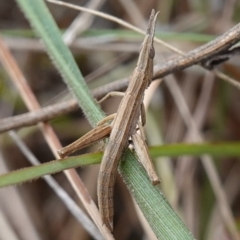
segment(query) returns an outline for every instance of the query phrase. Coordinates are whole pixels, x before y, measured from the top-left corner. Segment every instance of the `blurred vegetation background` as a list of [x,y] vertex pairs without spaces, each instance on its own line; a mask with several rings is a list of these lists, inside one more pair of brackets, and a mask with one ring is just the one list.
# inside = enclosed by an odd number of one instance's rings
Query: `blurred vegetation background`
[[[176,104],[177,97],[174,93],[175,81],[180,88],[193,118],[206,142],[240,141],[240,113],[239,109],[240,97],[238,89],[216,77],[213,73],[194,67],[176,73],[155,84],[146,94],[148,101],[146,134],[149,145],[168,144],[182,142],[195,142]],[[156,35],[163,40],[185,52],[189,51],[209,41],[222,34],[239,22],[240,1],[230,0],[181,0],[177,1],[145,0],[128,1],[124,0],[95,0],[83,1],[69,1],[69,2],[105,12],[145,29],[148,17],[152,8],[160,11],[157,24]],[[70,26],[77,17],[81,18],[74,36],[69,41],[70,48],[91,89],[98,87],[130,75],[136,65],[136,60],[143,37],[110,21],[74,10],[48,3],[49,8],[60,29],[64,32],[71,30]],[[0,229],[10,229],[17,239],[60,239],[83,240],[91,238],[47,184],[42,179],[16,187],[10,187],[0,190]],[[171,204],[197,239],[232,239],[224,226],[211,185],[199,158],[190,157],[166,158],[155,159],[156,167],[162,181],[161,188]],[[14,0],[5,1],[0,0],[0,27],[1,37],[13,54],[42,107],[63,101],[71,97],[54,66]],[[117,177],[114,199],[115,205],[115,222],[114,235],[116,239],[151,239],[140,221],[130,196],[120,176]],[[213,158],[236,224],[240,227],[240,186],[240,169],[239,158]],[[79,109],[71,113],[52,120],[51,124],[64,146],[72,142],[90,130],[90,126]],[[27,112],[26,106],[3,68],[0,64],[0,117],[3,118]],[[1,135],[0,171],[2,173],[29,166],[29,162],[6,133]],[[18,133],[35,156],[43,163],[55,159],[37,127],[21,128]],[[99,165],[77,170],[92,196],[96,200],[96,183]],[[235,56],[218,68],[239,82],[240,77],[239,64],[239,56]],[[155,62],[159,64],[177,55],[164,47],[157,44]],[[116,112],[120,98],[111,98],[101,106],[107,115]],[[75,200],[79,202],[64,175],[60,173],[53,176]],[[83,153],[99,150],[94,146],[78,152]],[[6,237],[7,232],[0,234],[0,239],[14,239]]]

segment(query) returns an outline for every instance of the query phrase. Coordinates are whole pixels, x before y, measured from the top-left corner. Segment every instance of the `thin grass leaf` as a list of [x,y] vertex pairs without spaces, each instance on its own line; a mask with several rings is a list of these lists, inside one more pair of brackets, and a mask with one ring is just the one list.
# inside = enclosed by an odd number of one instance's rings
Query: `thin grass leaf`
[[83,167],[87,165],[95,164],[100,163],[102,155],[101,153],[93,153],[89,154],[85,154],[83,155],[66,158],[60,160],[56,160],[52,161],[39,165],[20,169],[0,176],[0,187],[8,186],[10,185],[22,183],[24,182],[33,180],[45,175],[57,173],[67,169],[79,167]]
[[[116,38],[121,38],[122,41],[137,40],[142,40],[142,35],[139,34],[132,31],[121,29],[90,29],[85,31],[81,34],[81,38],[88,37],[101,37],[101,38],[109,36]],[[205,43],[214,39],[216,36],[199,33],[195,33],[187,32],[189,33],[167,32],[163,32],[156,34],[156,38],[157,37],[164,40],[185,41],[189,41],[201,43]],[[7,30],[2,30],[1,32],[3,36],[18,37],[35,38],[36,36],[35,32],[33,30],[29,29],[11,29]],[[65,32],[65,29],[61,29],[60,32],[63,33]]]
[[[91,153],[78,156],[74,156],[65,158],[61,160],[55,160],[36,166],[25,168],[8,173],[9,174],[0,175],[0,187],[4,187],[10,185],[17,184],[32,180],[48,174],[53,174],[67,169],[87,166],[100,163],[102,156],[102,152],[96,153]],[[210,143],[198,144],[177,144],[156,146],[150,147],[149,150],[151,157],[153,158],[161,156],[175,157],[191,155],[192,156],[200,156],[205,154],[209,154],[213,156],[218,156],[222,157],[231,156],[240,156],[240,142],[233,143],[220,143],[214,144]],[[132,159],[132,154],[130,158]]]
[[[127,155],[132,159],[125,161],[121,161],[120,167],[121,173],[131,193],[135,198],[137,203],[142,206],[141,210],[152,228],[155,234],[158,239],[177,240],[190,240],[194,238],[190,232],[182,221],[179,217],[173,210],[157,186],[155,188],[149,181],[145,171],[138,163],[131,153]],[[140,191],[135,191],[136,185]],[[145,199],[149,199],[146,203]],[[142,180],[145,179],[145,181]]]
[[63,42],[61,34],[44,1],[40,0],[16,0],[22,9],[34,29],[39,35],[43,41],[45,45],[47,52],[61,74],[65,82],[69,88],[74,94],[78,101],[85,115],[91,124],[93,126],[105,116],[96,102],[92,97],[89,90],[79,69],[70,51]]
[[217,143],[208,143],[190,144],[186,144],[182,143],[178,144],[163,145],[159,146],[153,146],[149,148],[151,156],[152,157],[166,156],[171,157],[177,157],[187,155],[196,156],[200,156],[206,154],[208,154],[214,157],[228,157],[226,156],[238,157],[240,154],[240,142],[221,142]]

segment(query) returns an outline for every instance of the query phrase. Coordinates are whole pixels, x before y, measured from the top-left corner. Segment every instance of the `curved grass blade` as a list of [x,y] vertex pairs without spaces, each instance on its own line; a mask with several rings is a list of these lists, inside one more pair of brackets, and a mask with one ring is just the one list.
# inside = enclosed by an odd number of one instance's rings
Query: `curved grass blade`
[[210,143],[189,144],[187,143],[173,144],[157,146],[153,146],[149,148],[150,154],[152,158],[161,156],[176,157],[187,155],[196,156],[207,154],[211,155],[215,157],[228,157],[226,156],[238,157],[240,154],[240,142],[222,142],[216,143],[208,142]]
[[[137,204],[141,206],[141,209],[143,213],[155,234],[158,239],[163,239],[168,240],[172,239],[185,240],[191,240],[195,238],[193,236],[179,217],[174,211],[165,198],[157,186],[153,186],[148,179],[147,175],[141,165],[139,165],[135,159],[132,154],[128,154],[132,158],[128,161],[122,161],[120,165],[120,170],[123,177],[131,193],[136,200]],[[143,204],[146,198],[148,200],[147,204]],[[136,192],[136,185],[139,190]],[[142,180],[145,179],[145,181]]]
[[[0,176],[0,187],[21,183],[35,179],[48,174],[53,174],[67,169],[87,166],[89,165],[101,163],[102,153],[98,152],[65,158],[61,160],[56,160],[36,166],[25,168],[8,173]],[[220,143],[212,144],[214,143],[194,144],[177,144],[156,146],[150,147],[149,151],[152,158],[161,156],[176,157],[186,155],[199,156],[205,154],[209,154],[213,156],[223,157],[230,156],[240,156],[240,142],[235,142],[233,143]]]
[[60,160],[56,160],[52,161],[36,166],[29,167],[20,169],[0,176],[0,187],[7,186],[33,180],[45,175],[57,173],[67,169],[74,168],[81,166],[82,167],[93,164],[100,163],[102,155],[102,153],[93,153],[89,154],[85,154],[83,155],[66,158]]
[[79,104],[90,123],[94,127],[104,116],[104,115],[99,106],[93,98],[75,61],[70,51],[63,42],[61,34],[44,1],[42,0],[16,0],[22,9],[35,31],[38,33],[45,45],[47,52],[61,74],[69,89],[73,92],[79,103]]

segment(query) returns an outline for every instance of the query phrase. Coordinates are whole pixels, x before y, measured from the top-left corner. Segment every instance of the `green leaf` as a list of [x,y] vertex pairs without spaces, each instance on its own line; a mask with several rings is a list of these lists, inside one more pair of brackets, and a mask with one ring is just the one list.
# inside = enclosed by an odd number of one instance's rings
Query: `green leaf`
[[[81,38],[84,39],[84,37],[105,37],[109,36],[114,37],[117,39],[121,38],[122,41],[137,40],[142,40],[142,35],[129,30],[121,29],[90,29],[88,30],[87,30],[81,34]],[[184,41],[189,41],[201,43],[205,43],[214,39],[216,36],[199,33],[193,33],[189,32],[185,33],[181,32],[182,33],[174,32],[163,32],[159,33],[156,33],[156,37],[160,38],[163,40]],[[21,37],[32,38],[36,37],[36,35],[32,30],[26,29],[11,29],[9,30],[2,30],[1,32],[3,36],[8,36]],[[59,32],[63,33],[66,31],[62,28]]]
[[22,183],[28,181],[33,180],[40,177],[45,175],[52,174],[68,169],[93,164],[100,163],[102,155],[102,153],[91,153],[93,154],[89,154],[77,156],[66,158],[60,160],[56,160],[36,166],[29,167],[14,171],[11,172],[7,174],[1,175],[0,176],[0,187],[3,187],[11,185],[16,184]]
[[[0,187],[17,184],[35,179],[40,177],[44,175],[51,174],[62,171],[67,169],[81,167],[93,164],[101,163],[102,153],[93,153],[76,156],[65,158],[61,160],[54,160],[47,163],[42,164],[38,166],[34,166],[14,171],[4,175],[0,175]],[[240,142],[235,142],[233,143],[221,143],[213,144],[215,143],[193,144],[176,144],[168,145],[154,146],[149,148],[150,154],[152,158],[162,156],[174,157],[186,155],[199,156],[205,154],[210,154],[213,156],[219,156],[223,157],[230,156],[240,156]],[[130,155],[130,159],[132,159],[132,155]]]
[[47,52],[61,74],[65,82],[69,88],[74,94],[78,101],[85,115],[90,122],[93,127],[105,116],[96,102],[91,95],[89,90],[79,69],[70,51],[63,42],[61,34],[44,1],[40,0],[16,0],[29,20],[31,24],[35,30],[39,35],[43,41],[45,45]]
[[236,156],[240,156],[240,142],[220,142],[218,143],[210,143],[188,144],[183,144],[185,143],[168,145],[154,146],[150,147],[150,151],[151,157],[157,157],[161,156],[176,157],[185,155],[198,156],[206,154],[209,154],[216,157]]
[[[131,158],[127,161],[123,161],[120,165],[120,170],[126,184],[139,205],[142,206],[141,209],[148,222],[152,228],[155,234],[158,239],[169,239],[187,240],[194,239],[190,232],[179,217],[174,211],[165,198],[157,186],[155,187],[151,184],[143,168],[138,163],[134,157],[130,153]],[[140,189],[139,191],[135,191],[136,188]],[[148,199],[147,203],[145,199]]]

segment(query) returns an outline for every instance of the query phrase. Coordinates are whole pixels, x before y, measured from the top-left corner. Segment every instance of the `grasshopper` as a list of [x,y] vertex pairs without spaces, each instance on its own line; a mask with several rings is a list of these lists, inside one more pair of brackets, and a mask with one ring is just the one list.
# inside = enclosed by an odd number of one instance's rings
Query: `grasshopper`
[[153,69],[153,60],[155,53],[153,43],[157,14],[154,10],[152,10],[148,25],[147,31],[143,42],[141,48],[136,68],[134,70],[130,78],[129,85],[125,93],[113,120],[110,126],[103,125],[111,118],[108,117],[101,122],[101,124],[81,138],[73,143],[63,148],[58,151],[60,156],[63,157],[79,149],[87,146],[105,137],[110,136],[106,146],[100,167],[100,170],[98,178],[98,204],[103,223],[112,231],[113,227],[112,223],[113,215],[113,190],[118,166],[121,158],[125,150],[129,144],[129,139],[131,138],[134,147],[140,161],[146,169],[151,181],[154,185],[160,182],[149,156],[147,147],[145,141],[136,129],[139,129],[145,124],[144,110],[143,103],[144,93],[152,81]]

